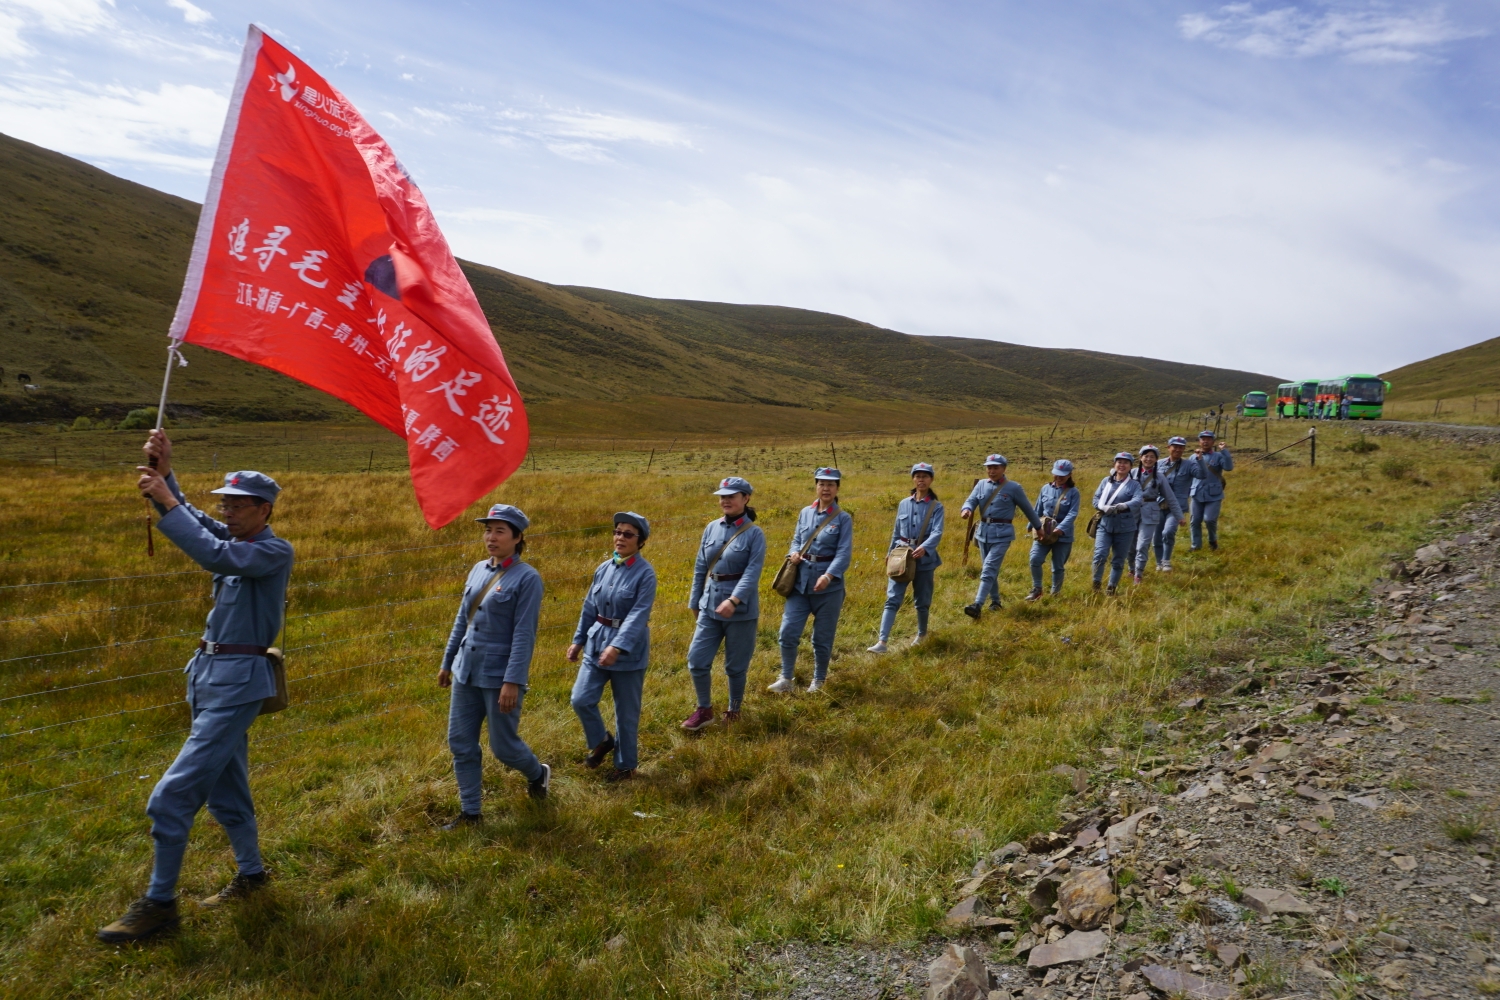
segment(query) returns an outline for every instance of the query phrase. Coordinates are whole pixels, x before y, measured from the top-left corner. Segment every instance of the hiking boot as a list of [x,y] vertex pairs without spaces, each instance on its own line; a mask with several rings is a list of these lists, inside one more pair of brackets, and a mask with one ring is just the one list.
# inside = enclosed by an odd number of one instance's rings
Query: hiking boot
[[884,653],[888,652],[888,648],[886,640],[882,639],[870,647],[867,648],[867,651],[873,653]]
[[1092,590],[1095,592],[1099,592],[1102,588],[1102,584],[1100,580],[1096,580],[1092,582]]
[[237,872],[226,886],[217,893],[199,901],[200,907],[213,908],[234,900],[248,897],[252,893],[268,885],[268,874],[263,871],[252,875],[247,875]]
[[980,620],[982,609],[980,604],[976,603],[972,603],[963,607],[963,613],[976,621]]
[[457,817],[444,824],[439,828],[445,831],[454,831],[466,826],[478,826],[482,821],[482,814],[461,812]]
[[792,693],[795,689],[795,682],[794,678],[780,677],[766,688],[771,693],[785,694]]
[[1219,546],[1217,542],[1210,542],[1209,545],[1210,550],[1215,551],[1219,551]]
[[740,710],[726,710],[722,718],[722,722],[726,727],[739,722],[741,718],[741,714]]
[[1030,593],[1024,598],[1028,602],[1033,602],[1041,598],[1043,593],[1042,588],[1038,587],[1032,589]]
[[1053,597],[1057,596],[1060,592],[1061,587],[1053,587],[1049,592],[1049,596]]
[[597,769],[616,747],[616,742],[613,735],[607,733],[605,739],[597,746],[593,748],[587,756],[584,762],[585,767],[591,769]]
[[1158,564],[1158,572],[1168,573],[1172,572],[1172,568],[1169,562]]
[[165,903],[142,896],[131,903],[124,915],[96,932],[97,939],[103,942],[116,944],[142,941],[159,934],[174,931],[179,925],[178,903],[176,899]]
[[807,689],[809,693],[816,693],[824,689],[827,683],[826,678],[820,679],[815,677],[809,685]]
[[616,768],[606,774],[604,779],[606,782],[615,783],[631,780],[636,776],[636,769],[624,769]]
[[1116,596],[1117,592],[1117,589],[1115,585],[1111,585],[1107,587],[1105,592],[1107,596]]
[[550,784],[550,780],[552,771],[549,765],[542,763],[542,775],[528,783],[528,793],[532,799],[543,800],[547,798]]
[[681,728],[691,732],[696,732],[715,722],[716,714],[711,707],[698,707],[688,718],[681,723]]

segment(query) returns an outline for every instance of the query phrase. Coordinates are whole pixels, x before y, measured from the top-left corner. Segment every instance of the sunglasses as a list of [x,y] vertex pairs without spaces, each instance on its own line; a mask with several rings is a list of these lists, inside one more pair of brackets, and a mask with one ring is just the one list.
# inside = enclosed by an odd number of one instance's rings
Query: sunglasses
[[634,531],[617,529],[613,531],[613,536],[616,537],[628,539],[634,539],[639,537],[639,533]]
[[222,503],[216,504],[216,510],[220,513],[229,513],[253,507],[257,507],[262,505],[254,502],[248,502],[232,504]]

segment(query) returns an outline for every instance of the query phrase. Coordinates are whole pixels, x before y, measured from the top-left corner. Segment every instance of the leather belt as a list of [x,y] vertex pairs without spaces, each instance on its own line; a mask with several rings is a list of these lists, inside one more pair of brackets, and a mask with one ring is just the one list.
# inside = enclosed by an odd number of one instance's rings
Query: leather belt
[[596,615],[596,623],[614,628],[619,628],[623,621],[623,618],[609,618],[600,615]]
[[739,574],[712,574],[711,578],[716,581],[721,582],[728,582],[741,579],[743,573]]
[[245,644],[217,643],[204,640],[200,640],[198,647],[200,651],[204,651],[211,655],[255,655],[264,656],[268,651],[269,647]]
[[1014,523],[1014,518],[1008,519],[1004,519],[984,518],[983,523],[997,524],[1004,523]]

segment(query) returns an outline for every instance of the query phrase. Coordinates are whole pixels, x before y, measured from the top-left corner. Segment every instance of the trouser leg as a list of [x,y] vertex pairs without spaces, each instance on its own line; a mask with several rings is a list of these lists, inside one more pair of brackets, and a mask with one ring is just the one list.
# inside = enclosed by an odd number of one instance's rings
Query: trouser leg
[[1191,499],[1190,542],[1193,551],[1202,547],[1202,522],[1204,518],[1204,505],[1195,498]]
[[786,601],[779,636],[781,656],[781,673],[783,678],[794,678],[797,650],[811,609],[810,596],[799,592],[794,592]]
[[1217,500],[1203,504],[1202,519],[1207,529],[1209,545],[1216,547],[1218,542],[1217,535],[1217,524],[1223,500]]
[[1068,541],[1061,541],[1053,545],[1051,554],[1052,564],[1052,575],[1051,590],[1055,595],[1062,587],[1065,576],[1065,566],[1071,552],[1073,542]]
[[1094,584],[1098,584],[1102,581],[1104,568],[1110,554],[1110,533],[1101,527],[1097,530],[1094,542],[1094,550],[1092,564],[1092,580]]
[[988,597],[993,606],[999,606],[998,577],[1003,560],[1013,539],[1003,538],[997,541],[981,544],[983,555],[983,561],[979,586],[974,603],[982,605]]
[[1218,544],[1217,531],[1217,520],[1205,520],[1205,526],[1207,531],[1209,546],[1217,548]]
[[1049,547],[1043,546],[1039,541],[1034,541],[1031,547],[1029,555],[1029,566],[1031,574],[1033,591],[1041,591],[1043,582],[1043,565],[1049,552]]
[[622,770],[634,770],[638,765],[638,735],[645,675],[646,669],[627,671],[606,671],[614,700],[616,726],[618,735],[614,757],[615,768]]
[[1149,524],[1142,523],[1138,525],[1134,545],[1135,549],[1134,564],[1132,568],[1133,574],[1137,576],[1142,575],[1146,567],[1149,555],[1153,547],[1155,536],[1160,527],[1160,521]]
[[728,711],[739,711],[742,704],[750,665],[757,642],[758,632],[758,619],[744,619],[723,623],[724,639],[724,666],[728,683]]
[[[570,703],[581,724],[587,749],[591,750],[605,741],[609,737],[599,706],[605,684],[610,680],[610,673],[598,667],[591,657],[583,657],[570,697]],[[616,701],[618,715],[618,699]]]
[[502,712],[499,707],[500,689],[482,688],[492,753],[505,766],[520,773],[530,782],[542,777],[542,764],[529,746],[519,735],[519,725],[525,693],[524,687],[519,691],[515,707],[510,713]]
[[712,703],[712,665],[724,636],[724,623],[714,618],[706,611],[700,611],[694,634],[687,656],[689,672],[692,679],[699,708],[710,708]]
[[879,640],[884,643],[890,637],[899,608],[903,602],[907,588],[907,584],[897,580],[887,578],[887,593],[882,615],[879,634]]
[[484,689],[454,680],[451,687],[448,738],[462,811],[470,815],[480,813],[482,804],[482,752],[479,746],[479,732],[486,715],[484,704]]
[[241,732],[235,751],[208,794],[207,809],[225,830],[236,858],[237,869],[241,874],[254,875],[264,871],[258,840],[258,831],[254,806],[248,780],[248,735]]
[[1108,586],[1112,588],[1117,586],[1122,575],[1131,545],[1135,537],[1135,532],[1130,530],[1111,532],[1111,546],[1113,553]]
[[[242,813],[234,810],[248,808],[248,828],[253,834],[254,818],[246,780],[241,801],[236,785],[247,773],[245,757],[247,753],[246,732],[259,713],[260,701],[243,705],[194,711],[191,731],[178,755],[152,791],[146,810],[151,820],[155,856],[148,896],[164,902],[174,898],[188,837],[197,813],[215,792],[223,775],[238,755],[242,760],[234,778],[216,797],[216,804],[223,805],[226,817],[237,822],[236,829],[241,837],[247,832]],[[258,849],[245,860],[258,865]],[[235,842],[237,861],[243,844]]]
[[1184,517],[1169,513],[1163,523],[1161,534],[1161,550],[1158,564],[1170,566],[1177,539],[1178,529]]
[[815,680],[822,681],[827,675],[841,610],[846,591],[841,587],[835,591],[815,596],[812,605],[812,613],[814,617],[812,640],[815,662]]
[[933,600],[935,581],[935,569],[930,570],[918,570],[913,581],[913,595],[918,627],[918,635],[924,635],[928,632],[930,608]]

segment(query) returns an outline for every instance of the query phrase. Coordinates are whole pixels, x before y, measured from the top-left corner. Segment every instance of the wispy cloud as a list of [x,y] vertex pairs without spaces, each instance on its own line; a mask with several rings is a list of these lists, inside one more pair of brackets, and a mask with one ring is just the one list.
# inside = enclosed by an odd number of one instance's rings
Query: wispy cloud
[[1371,5],[1358,9],[1344,7],[1319,9],[1288,6],[1259,10],[1251,2],[1224,5],[1212,13],[1191,13],[1179,18],[1179,27],[1184,37],[1267,58],[1301,58],[1319,56],[1340,56],[1352,62],[1379,63],[1405,63],[1428,57],[1446,43],[1481,35],[1485,32],[1453,24],[1442,7],[1405,13]]
[[26,32],[39,29],[56,35],[74,35],[92,32],[110,25],[113,4],[95,0],[0,0],[0,55],[18,58],[35,54],[35,48],[21,36]]
[[192,24],[202,24],[213,20],[213,15],[209,12],[187,0],[166,0],[167,6],[182,12],[185,23]]

